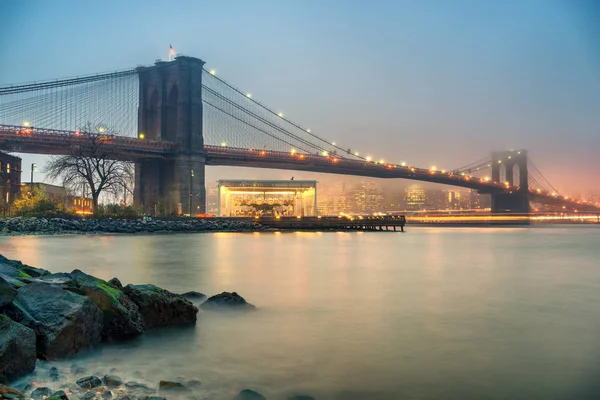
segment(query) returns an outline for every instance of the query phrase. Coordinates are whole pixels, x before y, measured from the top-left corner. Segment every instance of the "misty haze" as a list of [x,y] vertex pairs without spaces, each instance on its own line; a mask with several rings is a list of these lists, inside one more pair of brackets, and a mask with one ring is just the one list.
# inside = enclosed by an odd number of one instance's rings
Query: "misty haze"
[[0,399],[48,400],[329,400],[600,399],[600,271],[597,267],[600,220],[600,5],[595,0],[482,2],[472,0],[346,2],[203,1],[55,2],[6,0],[0,3],[0,46],[5,52],[0,67]]

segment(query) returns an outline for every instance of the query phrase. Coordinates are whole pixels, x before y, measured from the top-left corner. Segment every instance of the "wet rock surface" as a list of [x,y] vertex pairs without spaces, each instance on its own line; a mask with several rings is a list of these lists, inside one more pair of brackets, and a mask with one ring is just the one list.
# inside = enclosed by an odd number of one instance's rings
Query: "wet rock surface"
[[225,309],[234,310],[253,310],[257,308],[254,305],[247,303],[245,299],[236,292],[223,292],[207,299],[201,306],[202,308],[207,309],[211,309],[216,310],[220,309],[227,310]]
[[86,274],[79,270],[74,270],[71,275],[76,283],[78,289],[82,294],[91,299],[94,303],[103,313],[103,327],[101,335],[103,339],[121,339],[133,337],[142,334],[145,330],[144,321],[137,305],[120,290],[113,287],[105,281],[90,275]]
[[31,316],[32,320],[23,320],[23,324],[34,330],[37,336],[37,349],[38,357],[42,359],[58,359],[78,352],[83,349],[94,345],[100,342],[100,336],[102,329],[102,313],[94,303],[87,297],[43,283],[32,283],[19,289],[16,300],[24,312]]
[[36,361],[36,336],[33,330],[13,321],[4,315],[0,314],[0,382],[9,382],[17,378],[34,370]]
[[180,296],[158,287],[154,285],[130,285],[125,286],[123,291],[139,308],[147,328],[161,327],[192,324],[196,322],[196,316],[198,309],[189,301]]
[[0,310],[9,304],[13,301],[17,294],[17,289],[14,287],[6,280],[0,276]]
[[[124,287],[116,277],[108,282],[78,270],[67,273],[53,273],[24,265],[1,256],[2,273],[0,282],[8,293],[0,309],[0,383],[15,382],[16,393],[7,391],[1,397],[5,399],[23,397],[38,400],[98,400],[102,399],[139,400],[157,400],[167,398],[181,400],[214,400],[222,397],[204,396],[207,390],[199,379],[177,378],[173,380],[144,380],[140,371],[124,375],[113,365],[101,374],[98,369],[86,368],[78,361],[67,361],[71,356],[82,350],[95,346],[101,342],[137,336],[150,328],[195,324],[198,309],[187,297],[199,304],[206,298],[202,293],[193,291],[179,295],[153,285],[128,285]],[[211,298],[210,302],[226,308],[255,309],[235,292],[225,292]],[[249,389],[240,392],[239,399],[263,399],[262,395]],[[224,393],[228,399],[233,392]]]

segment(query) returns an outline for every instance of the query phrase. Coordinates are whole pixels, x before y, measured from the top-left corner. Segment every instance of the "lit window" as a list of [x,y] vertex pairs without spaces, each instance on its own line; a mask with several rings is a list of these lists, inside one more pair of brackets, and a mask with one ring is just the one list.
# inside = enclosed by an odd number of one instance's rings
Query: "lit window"
[[10,163],[7,163],[6,172],[9,173],[11,172],[11,167]]

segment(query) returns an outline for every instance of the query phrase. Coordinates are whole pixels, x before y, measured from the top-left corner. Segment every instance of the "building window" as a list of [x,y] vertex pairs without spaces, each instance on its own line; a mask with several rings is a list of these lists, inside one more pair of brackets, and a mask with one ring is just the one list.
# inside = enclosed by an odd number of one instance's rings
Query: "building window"
[[6,170],[7,173],[10,173],[11,171],[11,167],[10,163],[7,163]]

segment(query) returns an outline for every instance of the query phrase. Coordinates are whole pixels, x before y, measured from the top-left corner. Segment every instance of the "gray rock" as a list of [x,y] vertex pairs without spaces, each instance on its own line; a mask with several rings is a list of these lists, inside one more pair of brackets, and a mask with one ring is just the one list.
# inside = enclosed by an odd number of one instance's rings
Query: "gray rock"
[[122,385],[123,384],[123,380],[119,377],[115,375],[104,375],[103,380],[104,384],[109,387],[117,387]]
[[205,294],[198,292],[194,291],[191,291],[181,294],[181,296],[187,299],[192,301],[197,300],[201,300],[206,298],[207,297]]
[[85,393],[84,396],[81,397],[80,400],[91,400],[96,398],[96,393],[93,391],[89,391]]
[[59,390],[51,395],[51,399],[58,399],[65,400],[69,400],[68,396],[66,394],[63,390]]
[[25,285],[25,283],[20,280],[20,279],[9,276],[5,274],[0,273],[0,277],[6,281],[8,283],[14,288],[17,289]]
[[51,273],[46,270],[32,267],[22,263],[21,261],[14,260],[10,260],[0,254],[0,273],[8,275],[15,278],[28,278],[37,277]]
[[9,398],[15,398],[14,395],[17,398],[24,398],[25,396],[23,393],[11,387],[1,384],[0,385],[0,397]]
[[34,371],[36,360],[36,336],[33,330],[25,326],[13,321],[4,315],[0,314],[0,382],[9,382]]
[[201,381],[196,379],[194,379],[186,382],[186,387],[193,389],[199,388],[201,385]]
[[78,270],[74,270],[71,274],[77,284],[77,288],[86,296],[90,298],[103,313],[103,322],[102,339],[109,339],[113,338],[120,339],[135,337],[145,332],[144,321],[137,305],[132,301],[120,290],[114,288],[105,281],[84,273]]
[[113,395],[111,391],[109,390],[105,391],[104,391],[101,396],[104,399],[109,399],[113,397]]
[[133,285],[129,284],[124,288],[124,292],[139,308],[147,328],[192,324],[196,323],[196,315],[198,310],[189,300],[153,285]]
[[249,389],[245,389],[241,391],[240,391],[238,395],[233,399],[236,400],[266,400],[266,398],[262,395],[257,392],[254,391]]
[[170,381],[165,381],[161,380],[159,383],[159,391],[162,392],[182,392],[189,391],[189,390],[184,384],[180,382]]
[[253,305],[246,302],[246,300],[235,292],[223,292],[220,294],[218,294],[207,299],[201,306],[202,308],[207,309],[220,309],[243,310],[253,310],[257,308]]
[[112,279],[108,281],[108,285],[109,285],[114,288],[122,291],[123,290],[123,286],[119,279],[115,277],[112,278]]
[[44,283],[33,283],[19,289],[16,299],[23,309],[32,317],[34,321],[23,320],[23,323],[33,329],[38,337],[37,346],[38,358],[51,360],[62,358],[76,353],[82,349],[99,343],[102,330],[102,313],[90,299],[52,286]]
[[4,279],[0,276],[0,309],[2,309],[13,301],[17,294],[17,290],[9,283]]
[[102,384],[101,380],[96,376],[90,376],[79,379],[75,382],[81,387],[85,389],[92,389],[101,386]]
[[129,381],[125,383],[125,387],[129,390],[135,393],[139,393],[150,394],[155,392],[155,390],[148,387],[147,385],[133,381]]
[[47,387],[39,387],[37,388],[31,392],[30,397],[37,400],[41,400],[44,398],[42,397],[47,397],[51,395],[53,393],[51,389]]

